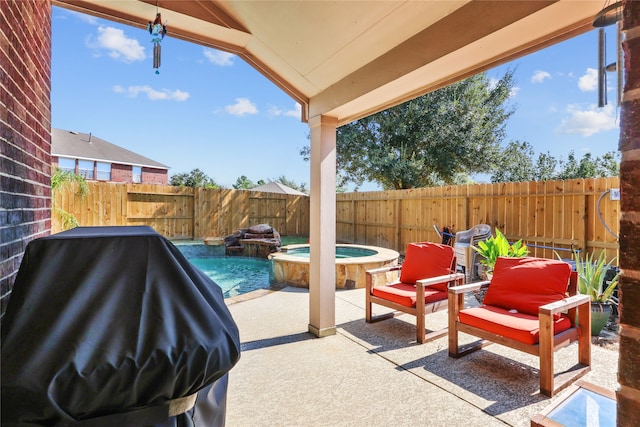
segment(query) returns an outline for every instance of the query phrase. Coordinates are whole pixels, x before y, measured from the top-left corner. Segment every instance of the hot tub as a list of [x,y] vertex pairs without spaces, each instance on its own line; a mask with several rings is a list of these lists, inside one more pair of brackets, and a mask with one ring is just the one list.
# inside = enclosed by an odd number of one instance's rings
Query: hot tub
[[[393,250],[372,246],[345,244],[337,244],[336,249],[336,288],[341,289],[362,288],[366,287],[366,270],[396,265],[400,254]],[[275,282],[292,286],[309,288],[309,244],[302,245],[291,245],[284,247],[282,252],[274,253],[269,256],[272,264],[273,278]]]

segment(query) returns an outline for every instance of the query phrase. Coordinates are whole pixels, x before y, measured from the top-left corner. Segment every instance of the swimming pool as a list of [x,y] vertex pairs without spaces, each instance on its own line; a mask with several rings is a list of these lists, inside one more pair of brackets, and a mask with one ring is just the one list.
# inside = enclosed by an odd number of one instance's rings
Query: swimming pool
[[255,290],[269,287],[271,282],[270,277],[270,264],[268,260],[256,258],[238,257],[208,257],[206,258],[188,258],[190,262],[202,271],[216,283],[222,289],[224,297],[227,298],[247,293]]
[[270,287],[272,280],[271,266],[268,260],[259,258],[237,257],[229,257],[225,256],[224,246],[214,246],[206,245],[201,241],[174,241],[173,243],[187,259],[215,282],[222,289],[225,299],[257,290]]

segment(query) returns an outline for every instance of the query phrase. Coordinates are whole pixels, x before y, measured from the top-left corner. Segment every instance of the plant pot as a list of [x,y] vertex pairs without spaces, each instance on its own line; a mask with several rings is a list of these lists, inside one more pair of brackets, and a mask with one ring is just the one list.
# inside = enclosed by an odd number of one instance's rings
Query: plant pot
[[612,310],[611,304],[593,303],[592,301],[591,306],[591,336],[598,336],[602,330],[606,325],[610,317]]
[[[481,305],[483,304],[483,301],[487,291],[487,288],[483,288],[483,289],[472,291],[478,303]],[[481,274],[481,278],[484,282],[486,280],[491,281],[493,274],[494,273],[488,273],[484,270]]]

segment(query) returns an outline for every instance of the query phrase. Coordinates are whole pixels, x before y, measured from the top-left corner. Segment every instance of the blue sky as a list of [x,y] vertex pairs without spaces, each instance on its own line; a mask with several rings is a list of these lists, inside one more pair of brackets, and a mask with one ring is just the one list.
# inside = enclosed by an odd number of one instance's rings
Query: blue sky
[[[300,108],[295,101],[236,56],[172,38],[170,21],[167,35],[162,42],[162,63],[158,75],[153,68],[151,36],[146,31],[54,7],[52,25],[52,127],[92,134],[169,166],[171,175],[199,168],[221,185],[229,188],[243,174],[253,181],[275,179],[281,176],[309,187],[309,165],[299,154],[299,149],[308,144],[308,126],[300,121]],[[517,109],[507,125],[508,136],[504,144],[511,140],[529,141],[537,153],[546,152],[564,160],[572,149],[578,158],[588,151],[597,156],[617,149],[619,133],[619,110],[614,104],[616,82],[615,73],[609,73],[609,106],[597,109],[597,30],[488,71],[490,78],[500,78],[507,68],[515,69],[516,82],[511,99]],[[615,26],[606,27],[608,44],[607,63],[615,61]],[[367,184],[360,191],[380,189],[375,185]]]

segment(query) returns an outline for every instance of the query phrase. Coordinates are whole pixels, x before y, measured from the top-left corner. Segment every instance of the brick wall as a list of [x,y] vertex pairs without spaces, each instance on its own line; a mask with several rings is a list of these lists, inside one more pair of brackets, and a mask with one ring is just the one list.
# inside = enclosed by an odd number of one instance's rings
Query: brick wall
[[132,167],[129,165],[116,164],[112,164],[111,169],[111,182],[123,182],[132,183]]
[[[168,185],[168,171],[163,169],[146,168],[142,168],[142,183]],[[133,183],[132,167],[133,166],[113,163],[111,165],[111,177],[110,182]],[[52,167],[56,167],[58,164],[58,156],[51,156]]]
[[158,169],[142,167],[142,183],[149,184],[155,184],[168,185],[168,171],[165,169]]
[[51,142],[50,127],[51,7],[50,0],[25,0],[21,1],[0,1],[0,211],[0,318],[4,315],[12,286],[27,243],[35,238],[51,234],[51,200],[50,183],[51,169],[50,146]]
[[624,48],[624,93],[620,116],[621,129],[619,143],[622,159],[620,168],[621,188],[620,251],[619,264],[623,272],[620,279],[620,351],[618,371],[618,380],[620,387],[617,393],[617,426],[640,426],[640,225],[640,42],[640,1],[624,0],[624,5],[622,30],[625,34]]

